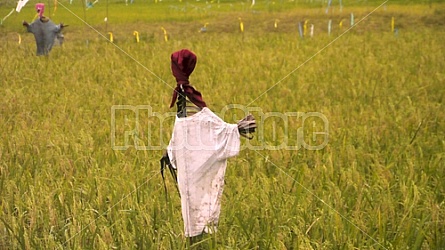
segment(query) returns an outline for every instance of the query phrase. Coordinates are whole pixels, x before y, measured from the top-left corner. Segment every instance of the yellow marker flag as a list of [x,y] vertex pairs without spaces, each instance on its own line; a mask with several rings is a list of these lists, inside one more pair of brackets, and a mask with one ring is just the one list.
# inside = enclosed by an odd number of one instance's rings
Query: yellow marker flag
[[240,24],[239,22],[240,30],[242,32],[244,32],[244,25],[241,18],[239,18],[239,20]]
[[166,29],[163,27],[160,28],[163,30],[164,34],[164,38],[165,42],[168,42],[168,35]]
[[138,31],[134,31],[133,34],[136,38],[136,42],[139,43],[139,32]]
[[340,29],[342,29],[343,21],[344,20],[340,21],[339,26]]
[[278,25],[279,20],[277,19],[275,19],[274,26],[275,29],[276,27],[277,29]]
[[112,32],[108,32],[110,38],[109,39],[110,42],[113,43],[113,33]]
[[395,26],[395,19],[396,18],[392,17],[391,24],[391,32],[394,32]]
[[303,27],[303,36],[306,37],[307,31],[307,26],[308,20],[305,20]]
[[56,0],[54,0],[54,10],[52,15],[55,16],[55,15],[57,8],[58,1]]

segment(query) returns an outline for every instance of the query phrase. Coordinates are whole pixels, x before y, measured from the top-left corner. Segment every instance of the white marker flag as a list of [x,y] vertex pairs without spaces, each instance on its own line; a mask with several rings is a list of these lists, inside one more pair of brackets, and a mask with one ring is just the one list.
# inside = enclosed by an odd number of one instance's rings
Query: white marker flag
[[24,7],[29,0],[19,0],[16,8],[16,11],[19,12],[21,11],[22,7]]

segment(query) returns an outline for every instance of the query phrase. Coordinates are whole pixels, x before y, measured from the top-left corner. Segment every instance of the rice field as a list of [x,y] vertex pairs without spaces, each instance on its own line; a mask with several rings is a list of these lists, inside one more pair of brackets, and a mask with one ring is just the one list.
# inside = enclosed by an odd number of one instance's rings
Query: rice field
[[[445,5],[437,1],[410,2],[344,1],[342,7],[336,0],[328,10],[326,1],[257,1],[253,7],[250,2],[218,1],[140,1],[99,2],[87,10],[80,1],[60,1],[55,10],[53,1],[46,3],[46,12],[54,22],[66,24],[64,45],[54,47],[49,56],[35,57],[36,49],[33,36],[21,24],[33,20],[35,1],[30,1],[20,12],[11,14],[0,26],[0,205],[0,249],[445,249],[445,115],[443,106],[445,93]],[[170,71],[170,53],[183,48],[193,50],[199,61],[189,81],[202,93],[208,106],[228,123],[236,123],[246,113],[252,113],[257,119],[258,129],[253,140],[242,139],[242,150],[237,157],[228,160],[219,231],[191,247],[184,235],[179,198],[171,177],[166,175],[166,193],[160,171],[159,161],[171,135],[176,108],[168,108],[176,82]],[[0,2],[0,17],[6,16],[16,5],[11,2]]]

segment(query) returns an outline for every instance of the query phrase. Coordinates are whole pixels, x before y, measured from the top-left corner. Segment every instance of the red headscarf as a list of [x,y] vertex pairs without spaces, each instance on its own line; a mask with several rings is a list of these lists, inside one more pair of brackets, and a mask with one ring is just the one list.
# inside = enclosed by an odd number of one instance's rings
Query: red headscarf
[[179,92],[183,92],[189,99],[193,103],[197,106],[201,108],[206,107],[206,104],[203,100],[200,92],[196,90],[190,85],[188,80],[190,75],[193,71],[195,67],[197,59],[196,55],[192,52],[186,49],[178,51],[171,54],[171,67],[173,76],[176,77],[177,85],[173,93],[172,101],[170,107],[173,107],[176,100]]

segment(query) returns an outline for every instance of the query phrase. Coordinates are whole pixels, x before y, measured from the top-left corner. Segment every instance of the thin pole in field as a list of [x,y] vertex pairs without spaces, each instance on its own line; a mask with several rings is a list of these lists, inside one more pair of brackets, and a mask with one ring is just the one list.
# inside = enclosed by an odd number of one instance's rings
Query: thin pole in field
[[51,0],[48,0],[48,17],[52,16],[51,15]]
[[109,32],[108,31],[108,0],[106,2],[106,22],[105,22],[106,24],[106,28],[105,33]]
[[[83,1],[81,1],[83,8],[84,15],[84,19],[85,23],[87,22],[86,13],[87,4],[87,0]],[[86,37],[86,44],[88,48],[89,42],[88,37]],[[85,25],[85,35],[88,30],[88,27],[89,26]]]

